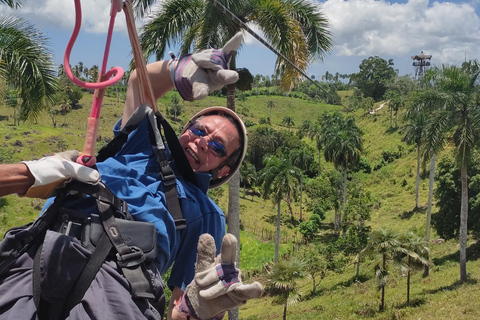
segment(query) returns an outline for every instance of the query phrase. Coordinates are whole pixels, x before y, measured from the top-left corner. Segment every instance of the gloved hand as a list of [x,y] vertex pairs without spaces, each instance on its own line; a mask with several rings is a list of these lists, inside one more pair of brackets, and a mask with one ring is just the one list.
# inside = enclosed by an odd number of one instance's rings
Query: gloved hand
[[45,199],[54,195],[55,189],[61,185],[74,179],[84,182],[95,184],[100,181],[100,176],[97,170],[88,167],[77,163],[75,161],[79,156],[79,152],[74,150],[67,151],[33,161],[22,161],[26,165],[35,179],[35,183],[32,185],[24,196],[35,198],[41,198]]
[[208,319],[222,319],[225,312],[246,303],[248,299],[257,298],[261,297],[264,291],[263,287],[258,281],[251,284],[243,284],[240,275],[240,270],[235,267],[235,262],[237,254],[237,238],[231,234],[226,234],[223,239],[221,253],[215,258],[216,249],[214,240],[212,236],[208,234],[203,234],[200,238],[198,244],[198,251],[194,279],[187,287],[180,303],[178,307],[180,311],[189,315],[195,319],[207,320]]
[[234,83],[238,80],[238,73],[233,70],[228,70],[228,63],[233,52],[239,48],[243,38],[242,32],[238,32],[235,36],[230,39],[222,49],[209,49],[196,53],[181,56],[176,64],[172,62],[170,71],[172,79],[179,93],[184,100],[190,101],[203,99],[212,91],[217,90],[226,85]]

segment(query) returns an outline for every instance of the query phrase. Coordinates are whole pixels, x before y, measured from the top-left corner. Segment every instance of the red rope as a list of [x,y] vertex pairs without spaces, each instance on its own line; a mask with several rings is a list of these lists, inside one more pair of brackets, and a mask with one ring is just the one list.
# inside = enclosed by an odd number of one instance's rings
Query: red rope
[[123,76],[124,72],[122,68],[116,67],[107,72],[106,69],[115,18],[117,13],[123,8],[126,18],[126,23],[132,48],[136,68],[138,83],[138,89],[140,104],[147,103],[157,113],[156,101],[146,67],[145,59],[142,52],[135,25],[131,1],[127,0],[122,3],[122,0],[112,0],[112,5],[110,15],[110,21],[105,49],[103,62],[99,78],[97,83],[90,83],[82,81],[75,77],[71,70],[69,62],[71,51],[78,35],[81,24],[81,9],[80,0],[75,0],[76,18],[75,27],[66,49],[64,56],[64,64],[65,72],[72,82],[81,87],[95,90],[90,117],[88,118],[86,138],[82,154],[77,160],[77,162],[88,166],[93,166],[96,161],[94,155],[95,151],[96,139],[98,134],[100,110],[106,88],[118,82]]
[[87,129],[84,147],[82,154],[77,160],[78,163],[93,166],[96,161],[94,156],[95,152],[96,140],[98,135],[100,111],[105,91],[106,88],[113,85],[122,79],[124,73],[123,69],[119,67],[115,67],[107,72],[106,71],[114,24],[116,14],[121,10],[122,0],[112,0],[112,4],[110,14],[110,21],[109,25],[101,70],[99,76],[98,82],[94,83],[85,82],[80,80],[74,76],[71,70],[69,61],[71,52],[80,30],[82,17],[80,0],[75,0],[76,19],[74,29],[67,45],[64,57],[64,66],[66,74],[72,82],[81,87],[89,89],[95,89],[90,116],[87,123]]

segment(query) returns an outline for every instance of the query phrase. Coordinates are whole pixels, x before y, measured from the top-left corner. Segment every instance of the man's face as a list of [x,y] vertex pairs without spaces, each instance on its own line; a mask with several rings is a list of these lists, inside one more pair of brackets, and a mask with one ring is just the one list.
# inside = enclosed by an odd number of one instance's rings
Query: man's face
[[[238,132],[234,124],[224,117],[216,115],[211,115],[200,118],[188,129],[179,137],[179,141],[193,170],[197,172],[206,172],[215,169],[231,155],[236,150],[239,145],[239,137]],[[219,171],[219,177],[228,173],[229,168],[225,166]]]

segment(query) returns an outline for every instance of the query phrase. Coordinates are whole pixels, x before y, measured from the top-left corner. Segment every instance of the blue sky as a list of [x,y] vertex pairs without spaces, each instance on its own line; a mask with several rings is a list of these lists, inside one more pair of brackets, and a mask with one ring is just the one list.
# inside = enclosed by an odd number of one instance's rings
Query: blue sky
[[[422,52],[432,55],[432,65],[440,65],[445,63],[458,65],[466,59],[480,59],[480,0],[466,1],[440,1],[418,0],[401,1],[367,0],[329,0],[325,1],[314,1],[328,20],[334,46],[332,51],[325,57],[324,61],[314,61],[306,74],[320,78],[325,72],[346,74],[358,72],[361,61],[371,56],[378,56],[386,60],[393,59],[396,67],[401,75],[414,73],[411,56]],[[22,9],[13,11],[1,5],[0,11],[22,17],[43,30],[50,39],[50,45],[56,64],[62,63],[65,48],[74,26],[74,0],[27,0]],[[87,68],[95,64],[101,66],[109,18],[110,0],[82,0],[83,19],[81,32],[72,52],[70,63],[75,66],[81,60]],[[236,66],[248,68],[252,74],[273,75],[276,56],[255,39],[247,34]],[[124,14],[120,13],[117,17],[108,66],[119,66],[126,69],[130,60],[130,46],[126,33]],[[142,25],[140,20],[136,25]]]

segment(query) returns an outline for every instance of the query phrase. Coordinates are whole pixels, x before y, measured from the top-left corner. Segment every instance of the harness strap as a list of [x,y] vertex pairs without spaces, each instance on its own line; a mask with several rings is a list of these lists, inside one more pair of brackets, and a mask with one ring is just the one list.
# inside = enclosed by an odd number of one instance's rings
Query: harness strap
[[134,247],[130,247],[126,245],[121,235],[112,213],[111,207],[106,204],[101,202],[97,202],[99,209],[99,214],[106,233],[111,243],[115,248],[117,252],[117,261],[124,275],[130,284],[132,291],[132,296],[136,298],[144,298],[153,299],[156,297],[153,294],[148,275],[144,267],[145,255],[141,249]]
[[188,181],[198,186],[198,182],[195,174],[183,150],[173,129],[163,116],[161,113],[156,113],[158,126],[163,128],[168,145],[177,166],[183,177]]
[[72,309],[79,303],[80,303],[86,292],[90,286],[95,277],[112,248],[112,245],[106,233],[104,233],[101,238],[95,250],[92,254],[89,260],[85,266],[74,288],[68,298],[63,307],[62,313],[65,319]]

